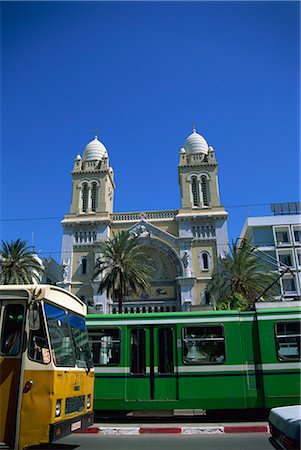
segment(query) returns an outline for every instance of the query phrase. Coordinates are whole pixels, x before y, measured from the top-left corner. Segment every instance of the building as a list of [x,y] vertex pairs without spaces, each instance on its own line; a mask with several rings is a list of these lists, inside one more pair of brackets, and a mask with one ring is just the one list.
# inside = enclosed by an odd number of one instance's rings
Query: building
[[141,296],[129,295],[124,303],[124,312],[178,311],[196,309],[207,306],[206,286],[217,263],[217,258],[227,252],[228,245],[227,222],[228,215],[221,203],[218,184],[218,167],[214,150],[195,129],[186,139],[179,155],[178,175],[181,199],[181,208],[176,210],[129,212],[113,212],[113,204],[115,185],[113,168],[110,167],[107,149],[96,136],[75,159],[72,174],[72,198],[69,212],[63,220],[62,263],[64,268],[63,287],[71,291],[83,299],[97,311],[106,313],[116,312],[117,307],[104,293],[98,294],[98,280],[91,281],[91,275],[98,256],[97,242],[106,240],[121,230],[128,230],[138,236],[155,271],[151,284],[151,294]]
[[260,251],[271,257],[271,266],[281,274],[287,268],[289,268],[279,281],[279,294],[275,299],[290,300],[300,300],[301,272],[301,224],[300,203],[288,203],[286,204],[272,204],[273,216],[257,217],[248,217],[244,225],[240,237],[242,239],[246,239]]
[[44,267],[45,271],[43,275],[40,283],[43,284],[47,284],[56,285],[60,282],[62,281],[63,270],[62,266],[55,261],[51,256],[47,257],[42,258],[42,263]]

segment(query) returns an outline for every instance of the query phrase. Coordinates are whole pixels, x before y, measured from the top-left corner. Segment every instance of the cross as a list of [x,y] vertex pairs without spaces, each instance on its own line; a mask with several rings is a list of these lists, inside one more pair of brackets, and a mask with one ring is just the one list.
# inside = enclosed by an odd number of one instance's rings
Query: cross
[[95,138],[98,138],[99,132],[100,131],[96,128],[94,132]]

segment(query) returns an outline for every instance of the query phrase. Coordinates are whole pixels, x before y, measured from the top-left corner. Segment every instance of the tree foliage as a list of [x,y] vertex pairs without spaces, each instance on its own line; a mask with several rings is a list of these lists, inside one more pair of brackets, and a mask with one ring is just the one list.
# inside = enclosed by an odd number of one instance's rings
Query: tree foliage
[[252,253],[248,242],[244,241],[240,247],[232,241],[229,254],[224,258],[220,258],[219,263],[219,271],[214,274],[211,281],[208,283],[207,290],[213,302],[217,309],[235,309],[244,310],[253,308],[255,300],[262,294],[261,298],[266,301],[272,300],[275,293],[275,288],[271,288],[264,294],[265,289],[276,280],[276,275],[270,271],[266,264],[262,263],[256,254]]
[[14,284],[18,285],[23,284],[32,284],[34,280],[40,283],[40,278],[44,270],[42,266],[34,255],[27,246],[26,241],[22,241],[18,238],[16,241],[6,242],[2,240],[2,248],[0,251],[0,285],[10,285]]
[[113,238],[99,244],[100,248],[100,255],[97,260],[92,278],[94,281],[101,273],[102,277],[99,283],[99,288],[98,292],[106,291],[107,296],[118,303],[118,312],[122,313],[122,304],[125,298],[131,289],[134,293],[144,292],[149,289],[152,269],[147,263],[143,247],[139,242],[137,237],[132,237],[127,230],[121,232],[113,236]]

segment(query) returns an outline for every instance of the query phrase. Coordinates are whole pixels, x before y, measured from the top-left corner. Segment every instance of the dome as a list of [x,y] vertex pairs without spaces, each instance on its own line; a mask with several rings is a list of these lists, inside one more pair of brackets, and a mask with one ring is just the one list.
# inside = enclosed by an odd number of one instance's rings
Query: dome
[[104,145],[98,140],[97,135],[92,141],[88,143],[84,150],[83,156],[83,160],[101,160],[107,151]]
[[190,154],[199,153],[203,153],[207,154],[208,152],[208,144],[206,140],[199,134],[196,132],[195,128],[194,128],[192,133],[188,136],[183,146],[187,153]]

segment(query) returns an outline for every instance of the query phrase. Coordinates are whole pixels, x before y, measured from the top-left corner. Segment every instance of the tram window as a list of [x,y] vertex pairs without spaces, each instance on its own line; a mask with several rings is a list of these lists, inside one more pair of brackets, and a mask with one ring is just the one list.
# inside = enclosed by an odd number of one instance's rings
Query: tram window
[[68,321],[68,316],[66,311],[62,309],[52,305],[45,303],[44,305],[49,331],[51,344],[54,363],[58,366],[62,367],[75,367],[75,363],[76,363]]
[[173,330],[169,328],[163,328],[158,330],[158,373],[165,374],[170,374],[174,372],[173,351]]
[[222,364],[225,360],[225,347],[223,331],[223,327],[221,325],[215,326],[203,326],[183,327],[183,360],[184,364]]
[[145,329],[136,329],[131,331],[130,342],[130,370],[132,374],[146,374],[145,347]]
[[301,326],[300,322],[296,321],[297,322],[280,322],[275,324],[275,331],[277,354],[279,361],[291,361],[300,360],[300,350]]
[[24,313],[24,309],[22,305],[18,304],[14,304],[12,305],[6,305],[4,313],[4,325],[2,337],[1,342],[1,354],[8,356],[15,356],[19,354],[21,349],[21,338],[23,325]]
[[91,345],[94,364],[96,366],[111,365],[115,365],[120,363],[120,328],[109,328],[105,329],[89,330],[89,337]]
[[36,330],[30,330],[29,340],[28,357],[30,359],[43,364],[48,364],[50,361],[50,351],[48,341],[46,336],[45,325],[42,317],[41,316],[41,310],[39,310],[40,322],[40,329]]

